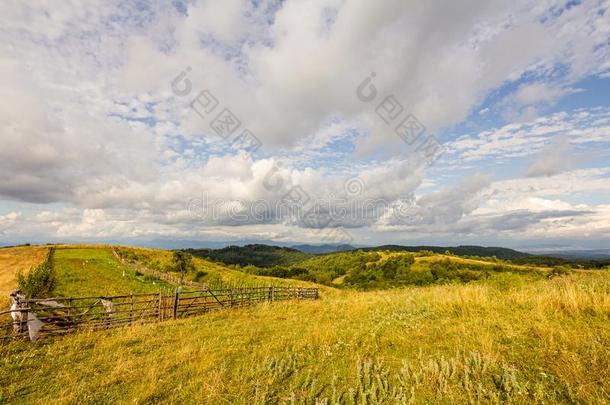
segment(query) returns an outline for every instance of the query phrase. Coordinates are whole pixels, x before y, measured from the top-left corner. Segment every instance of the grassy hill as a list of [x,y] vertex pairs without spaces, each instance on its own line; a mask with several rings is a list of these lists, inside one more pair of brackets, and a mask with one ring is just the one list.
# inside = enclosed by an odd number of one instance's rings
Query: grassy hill
[[8,296],[11,291],[15,289],[17,285],[16,276],[19,271],[26,272],[31,268],[41,263],[46,257],[49,248],[43,246],[21,246],[15,247],[0,248],[0,308],[5,308],[9,301]]
[[276,266],[269,268],[259,268],[255,266],[245,266],[241,270],[250,274],[264,275],[305,280],[331,286],[361,289],[365,290],[391,288],[409,285],[417,285],[442,284],[450,282],[469,282],[486,278],[492,274],[504,272],[527,273],[541,277],[547,276],[552,270],[547,267],[518,265],[492,258],[467,258],[424,251],[413,253],[397,251],[370,251],[359,250],[348,252],[341,252],[324,255],[317,255],[289,266]]
[[[156,270],[171,272],[170,267],[172,252],[158,249],[146,249],[126,247],[114,247],[107,245],[54,245],[53,265],[57,278],[57,285],[52,295],[57,296],[103,296],[136,293],[146,293],[173,290],[176,286],[139,272],[131,266],[123,264],[112,255],[113,248],[127,257],[129,262],[138,263]],[[248,274],[201,258],[193,258],[194,271],[186,275],[187,279],[215,285],[269,285],[312,286],[305,281],[281,279]],[[8,306],[8,294],[17,287],[16,275],[18,271],[27,271],[44,260],[48,251],[48,246],[20,246],[0,249],[0,305],[3,309]]]
[[266,304],[251,308],[217,312],[202,317],[95,333],[83,333],[38,344],[16,343],[0,347],[0,402],[55,403],[225,403],[248,404],[287,403],[502,403],[608,403],[610,374],[610,279],[606,272],[582,272],[547,280],[501,272],[466,285],[439,285],[370,292],[326,290],[319,301]]
[[[291,280],[274,277],[267,277],[254,274],[249,274],[229,267],[221,263],[216,263],[200,257],[193,257],[194,271],[186,275],[186,278],[190,280],[211,285],[221,284],[226,285],[238,285],[242,286],[255,285],[270,285],[303,286],[309,286],[312,284],[302,280]],[[172,252],[167,250],[124,247],[117,247],[116,249],[119,254],[130,262],[139,263],[149,268],[160,271],[167,272],[171,272],[171,264]]]
[[58,281],[57,286],[53,295],[66,297],[75,296],[103,296],[119,295],[129,293],[149,293],[156,292],[162,289],[173,289],[174,286],[157,279],[138,274],[131,267],[122,264],[114,258],[109,248],[74,248],[65,247],[56,249],[53,260]]

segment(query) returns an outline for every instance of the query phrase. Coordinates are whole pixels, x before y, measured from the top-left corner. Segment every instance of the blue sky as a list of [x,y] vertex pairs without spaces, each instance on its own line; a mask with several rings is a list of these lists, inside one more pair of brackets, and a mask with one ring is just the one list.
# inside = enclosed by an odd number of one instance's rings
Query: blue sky
[[[293,1],[192,1],[52,1],[42,4],[5,2],[0,7],[0,87],[4,97],[0,101],[0,244],[54,241],[120,241],[145,244],[157,240],[224,241],[263,240],[281,242],[380,244],[482,244],[526,248],[534,246],[604,247],[610,238],[610,5],[608,1],[488,1],[442,2],[338,0]],[[277,209],[299,190],[301,212]],[[411,147],[398,135],[399,129],[416,141]],[[418,150],[419,141],[435,146],[435,152]],[[313,224],[303,213],[316,214]]]

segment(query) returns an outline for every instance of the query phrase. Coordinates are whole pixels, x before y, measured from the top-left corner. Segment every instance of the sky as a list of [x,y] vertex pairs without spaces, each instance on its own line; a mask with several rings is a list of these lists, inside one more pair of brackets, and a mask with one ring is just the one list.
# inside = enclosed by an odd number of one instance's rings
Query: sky
[[4,0],[0,8],[0,244],[70,241],[152,244],[162,241],[188,241],[192,244],[223,241],[378,244],[495,245],[533,250],[547,248],[605,248],[610,240],[610,0],[573,1],[507,1],[307,0],[140,1],[88,0],[26,1]]

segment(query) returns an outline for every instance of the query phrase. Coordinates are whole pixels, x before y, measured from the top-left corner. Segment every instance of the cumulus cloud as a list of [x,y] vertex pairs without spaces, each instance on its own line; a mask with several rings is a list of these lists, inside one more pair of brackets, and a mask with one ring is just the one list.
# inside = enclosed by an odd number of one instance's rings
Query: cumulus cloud
[[402,230],[407,229],[417,230],[425,228],[427,232],[437,232],[441,229],[450,229],[465,216],[477,208],[480,202],[481,192],[491,184],[491,178],[487,175],[478,175],[462,180],[459,184],[420,197],[404,206],[398,206],[386,215],[377,224],[382,227],[397,227]]
[[[533,75],[535,83],[517,85],[513,99],[523,105],[553,102],[572,91],[574,82],[588,75],[606,73],[608,26],[601,11],[609,6],[607,1],[572,7],[551,3],[484,1],[443,2],[339,0],[289,1],[200,0],[191,2],[51,1],[33,5],[27,2],[0,3],[0,85],[4,96],[0,101],[0,198],[11,204],[39,204],[40,211],[9,219],[14,206],[3,208],[0,224],[14,235],[45,234],[60,237],[98,237],[158,235],[191,236],[252,234],[284,238],[301,234],[314,235],[315,223],[274,214],[236,221],[234,213],[250,209],[259,200],[275,205],[292,188],[299,186],[313,199],[384,200],[384,209],[368,208],[367,215],[346,217],[332,224],[352,229],[406,225],[386,219],[394,209],[415,196],[424,179],[425,164],[407,149],[390,126],[375,113],[380,101],[391,95],[402,104],[402,117],[412,112],[432,134],[460,123],[474,111],[491,111],[478,105],[494,90]],[[607,109],[551,115],[462,137],[448,144],[453,157],[469,162],[500,155],[507,159],[541,152],[552,136],[566,135],[566,144],[580,148],[610,140]],[[486,176],[444,185],[438,192],[418,196],[420,229],[452,229],[475,212],[491,182]],[[228,108],[250,130],[262,144],[260,151],[249,155],[232,147],[230,139],[221,139],[188,105],[205,88],[218,99],[220,109]],[[188,204],[205,193],[208,199],[228,203],[216,220],[194,218]],[[564,155],[545,152],[528,174],[557,175]],[[356,88],[374,71],[375,100],[363,103],[356,95]],[[364,185],[360,193],[347,195],[345,181],[357,177]],[[171,84],[182,73],[187,95],[178,94]]]

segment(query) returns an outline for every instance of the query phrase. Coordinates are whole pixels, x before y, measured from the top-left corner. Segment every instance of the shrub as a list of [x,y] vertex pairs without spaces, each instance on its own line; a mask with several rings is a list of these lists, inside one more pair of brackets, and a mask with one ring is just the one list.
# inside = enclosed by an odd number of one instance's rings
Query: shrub
[[17,281],[19,289],[29,298],[45,298],[51,295],[56,285],[57,280],[52,261],[53,248],[51,248],[46,260],[44,262],[33,268],[25,275],[21,271],[17,275]]
[[435,253],[429,250],[420,250],[418,253],[418,255],[422,257],[427,257],[435,255],[433,254]]
[[548,273],[547,278],[552,278],[560,276],[564,276],[569,275],[572,271],[571,269],[565,266],[556,266]]

